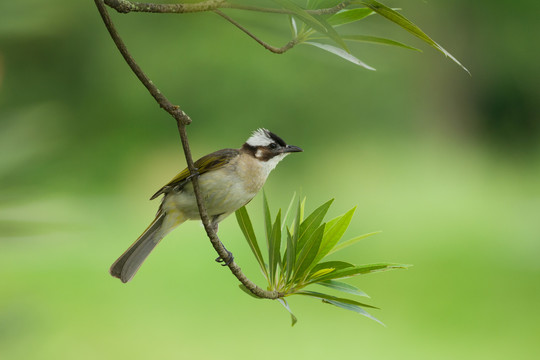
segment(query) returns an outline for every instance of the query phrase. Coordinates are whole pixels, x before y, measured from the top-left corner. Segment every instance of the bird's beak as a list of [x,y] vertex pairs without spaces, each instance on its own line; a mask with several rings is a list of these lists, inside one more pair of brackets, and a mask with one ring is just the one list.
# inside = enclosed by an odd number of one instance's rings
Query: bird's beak
[[283,149],[283,153],[300,152],[304,152],[302,151],[304,150],[299,147],[292,145],[288,145],[284,148]]

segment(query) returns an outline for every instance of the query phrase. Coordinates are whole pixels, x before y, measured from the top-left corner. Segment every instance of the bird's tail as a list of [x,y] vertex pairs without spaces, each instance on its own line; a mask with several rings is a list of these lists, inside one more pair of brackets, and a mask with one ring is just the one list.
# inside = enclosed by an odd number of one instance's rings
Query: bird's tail
[[109,271],[112,276],[118,278],[124,283],[131,281],[134,276],[144,261],[155,247],[161,240],[166,235],[183,221],[173,221],[172,224],[168,215],[164,212],[159,211],[155,219],[137,240],[112,264]]

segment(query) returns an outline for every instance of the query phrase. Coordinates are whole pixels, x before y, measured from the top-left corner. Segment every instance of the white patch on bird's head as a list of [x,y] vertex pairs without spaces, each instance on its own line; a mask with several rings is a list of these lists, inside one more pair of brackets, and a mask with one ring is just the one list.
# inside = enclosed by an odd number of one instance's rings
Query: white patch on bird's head
[[270,132],[266,129],[261,128],[256,130],[255,130],[246,142],[249,145],[255,147],[264,146],[262,147],[267,146],[274,142],[274,141],[270,135]]

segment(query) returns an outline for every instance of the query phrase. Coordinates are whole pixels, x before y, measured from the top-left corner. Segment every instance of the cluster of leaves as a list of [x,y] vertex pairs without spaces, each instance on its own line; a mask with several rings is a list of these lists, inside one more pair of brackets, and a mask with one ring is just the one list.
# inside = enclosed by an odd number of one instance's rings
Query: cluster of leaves
[[[280,292],[283,296],[279,301],[291,314],[293,326],[297,320],[284,297],[300,295],[318,299],[341,308],[359,313],[379,322],[363,308],[375,308],[375,307],[358,301],[304,289],[306,286],[317,285],[354,295],[368,297],[366,293],[349,284],[336,280],[350,277],[388,270],[408,268],[408,265],[388,263],[378,263],[357,266],[343,261],[321,261],[328,255],[348,247],[377,232],[370,233],[355,237],[347,241],[339,242],[349,226],[356,207],[324,224],[323,220],[333,200],[326,202],[304,218],[305,198],[298,202],[296,214],[287,226],[289,214],[294,202],[294,195],[284,216],[280,208],[273,222],[266,195],[264,195],[263,205],[266,240],[268,251],[268,263],[263,257],[248,213],[245,206],[236,211],[236,215],[239,225],[268,283],[268,290]],[[254,297],[250,291],[241,285],[242,290]]]
[[[351,54],[347,44],[348,41],[359,42],[366,42],[378,44],[395,46],[420,51],[415,48],[390,39],[359,34],[345,35],[339,34],[335,28],[347,24],[359,21],[373,14],[377,14],[401,27],[450,58],[467,72],[468,71],[460,62],[413,23],[395,10],[375,0],[308,0],[305,9],[290,0],[272,0],[282,8],[293,13],[290,19],[292,33],[297,42],[314,46],[334,54],[364,68],[371,70],[376,70]],[[318,14],[316,10],[332,8],[336,6],[343,6],[342,10],[333,14]],[[332,41],[338,46],[312,41],[312,40],[327,39]]]

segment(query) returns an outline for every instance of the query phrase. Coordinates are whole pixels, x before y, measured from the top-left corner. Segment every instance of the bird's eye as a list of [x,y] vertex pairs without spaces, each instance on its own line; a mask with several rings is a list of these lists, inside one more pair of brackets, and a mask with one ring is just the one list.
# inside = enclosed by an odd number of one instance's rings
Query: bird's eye
[[276,143],[272,143],[269,145],[270,149],[276,149],[277,148],[277,144]]

